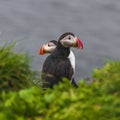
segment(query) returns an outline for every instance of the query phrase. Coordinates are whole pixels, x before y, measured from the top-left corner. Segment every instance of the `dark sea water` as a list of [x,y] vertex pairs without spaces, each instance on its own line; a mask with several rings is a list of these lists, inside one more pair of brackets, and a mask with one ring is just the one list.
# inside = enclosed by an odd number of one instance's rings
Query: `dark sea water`
[[77,80],[81,78],[88,77],[91,73],[93,69],[103,66],[106,62],[109,59],[113,60],[120,59],[120,0],[73,0],[75,1],[69,0],[0,0],[0,44],[3,44],[7,40],[9,43],[13,41],[18,41],[16,47],[16,51],[21,52],[26,52],[33,56],[34,60],[32,64],[32,68],[41,71],[43,63],[47,55],[43,56],[39,56],[38,52],[41,45],[47,41],[53,39],[58,39],[61,34],[68,31],[75,33],[84,43],[84,50],[72,49],[74,51],[76,58],[76,71],[75,76]]

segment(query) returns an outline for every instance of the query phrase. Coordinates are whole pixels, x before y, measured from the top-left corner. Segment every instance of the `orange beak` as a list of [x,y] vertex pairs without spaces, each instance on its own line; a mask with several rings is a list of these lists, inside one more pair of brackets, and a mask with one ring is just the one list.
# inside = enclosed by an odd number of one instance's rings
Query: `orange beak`
[[39,51],[39,54],[42,55],[46,53],[44,50],[44,46],[46,45],[42,45],[42,46]]
[[83,43],[82,42],[78,37],[76,41],[73,45],[73,47],[75,47],[79,49],[83,49]]
[[43,48],[41,47],[39,51],[39,54],[42,55],[43,55]]
[[79,49],[83,49],[83,43],[82,42],[78,37],[77,41],[78,47]]

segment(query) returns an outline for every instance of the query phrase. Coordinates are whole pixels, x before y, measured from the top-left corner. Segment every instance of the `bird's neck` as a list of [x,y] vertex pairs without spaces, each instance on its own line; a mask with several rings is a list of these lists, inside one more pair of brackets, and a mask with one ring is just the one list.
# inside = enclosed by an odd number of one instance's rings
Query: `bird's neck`
[[65,47],[60,44],[58,45],[57,46],[53,53],[52,54],[58,57],[68,57],[70,53],[70,48]]

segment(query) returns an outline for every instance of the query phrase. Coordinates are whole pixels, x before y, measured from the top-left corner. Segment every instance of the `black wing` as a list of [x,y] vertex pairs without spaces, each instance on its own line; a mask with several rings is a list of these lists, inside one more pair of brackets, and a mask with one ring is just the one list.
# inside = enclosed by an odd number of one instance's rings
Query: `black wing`
[[71,66],[70,62],[68,58],[58,58],[51,55],[49,55],[45,61],[43,65],[42,74],[42,78],[44,81],[45,83],[46,81],[45,86],[45,87],[49,87],[52,88],[53,86],[54,85],[59,83],[57,82],[60,82],[64,77],[70,80],[71,80],[73,74],[73,70]]

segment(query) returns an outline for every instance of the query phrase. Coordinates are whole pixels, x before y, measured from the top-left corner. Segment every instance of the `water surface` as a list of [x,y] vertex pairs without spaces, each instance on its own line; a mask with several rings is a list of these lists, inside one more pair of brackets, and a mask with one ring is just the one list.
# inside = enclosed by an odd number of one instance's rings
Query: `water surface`
[[103,66],[107,59],[120,59],[120,0],[76,0],[72,1],[66,0],[58,0],[60,1],[52,0],[0,0],[0,45],[6,40],[10,42],[17,40],[19,41],[16,46],[16,50],[20,52],[27,52],[35,58],[32,64],[32,67],[37,70],[41,71],[43,62],[47,56],[39,56],[38,52],[41,45],[45,42],[52,39],[58,39],[61,34],[68,31],[75,33],[82,40],[84,44],[84,49],[83,51],[76,49],[71,49],[74,51],[76,58],[76,71],[75,75],[77,80],[84,77],[88,77],[93,69],[93,68],[97,68]]

